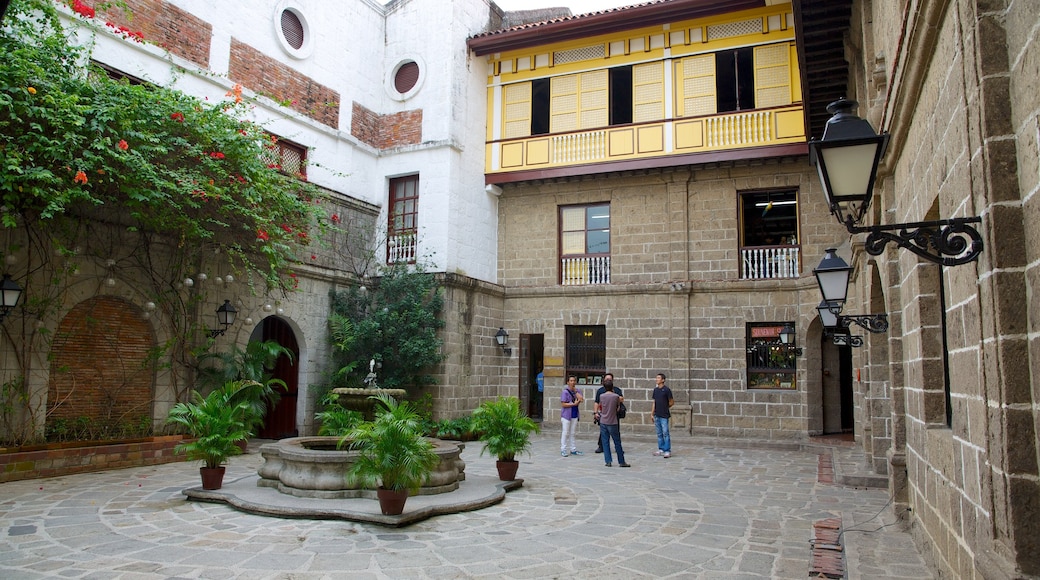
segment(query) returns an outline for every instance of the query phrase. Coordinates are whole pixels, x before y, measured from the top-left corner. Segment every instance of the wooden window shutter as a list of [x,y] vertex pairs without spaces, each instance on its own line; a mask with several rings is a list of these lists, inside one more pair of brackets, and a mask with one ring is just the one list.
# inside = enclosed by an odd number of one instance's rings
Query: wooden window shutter
[[596,71],[582,73],[579,80],[580,84],[580,129],[587,129],[607,126],[609,122],[609,100],[608,96],[609,78],[609,70],[604,69]]
[[531,132],[532,98],[532,86],[530,82],[505,85],[503,93],[503,137],[509,139],[530,136]]
[[717,111],[715,54],[705,54],[684,58],[676,64],[676,85],[678,94],[676,101],[678,109],[676,117],[686,117],[715,114]]
[[664,118],[664,62],[656,62],[637,65],[633,66],[633,123],[656,121]]
[[754,47],[755,93],[755,108],[762,108],[780,106],[791,104],[792,100],[791,89],[791,74],[789,45],[785,43]]
[[557,133],[571,131],[578,129],[578,75],[566,75],[552,78],[550,84],[550,133]]

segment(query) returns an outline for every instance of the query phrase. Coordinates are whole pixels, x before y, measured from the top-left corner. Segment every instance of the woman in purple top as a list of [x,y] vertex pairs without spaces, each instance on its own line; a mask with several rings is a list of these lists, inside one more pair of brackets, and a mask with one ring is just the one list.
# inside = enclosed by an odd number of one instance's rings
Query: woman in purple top
[[613,384],[609,384],[600,396],[596,406],[596,411],[600,417],[600,436],[603,446],[605,465],[608,467],[612,466],[612,457],[610,445],[612,439],[617,453],[620,467],[631,467],[625,461],[620,435],[619,421],[617,415],[618,408],[623,398],[614,392]]
[[583,455],[583,453],[577,450],[575,438],[579,416],[579,406],[584,400],[581,391],[576,389],[577,379],[573,374],[567,378],[567,385],[563,390],[561,396],[561,421],[562,425],[561,438],[561,455],[565,457],[572,455]]

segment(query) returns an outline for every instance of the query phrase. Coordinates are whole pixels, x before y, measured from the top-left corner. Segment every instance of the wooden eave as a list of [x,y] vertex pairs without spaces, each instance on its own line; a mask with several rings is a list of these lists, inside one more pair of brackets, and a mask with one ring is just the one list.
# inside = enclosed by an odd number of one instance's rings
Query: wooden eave
[[806,156],[809,150],[806,143],[791,144],[707,152],[691,154],[678,154],[659,157],[600,163],[563,166],[537,170],[529,170],[501,173],[485,174],[485,184],[498,184],[627,171],[652,169],[677,166],[698,165],[757,159]]
[[628,7],[551,20],[475,35],[467,40],[468,48],[479,56],[613,33],[639,28],[717,15],[766,6],[765,0],[732,0],[721,2],[717,0],[673,0],[669,1],[653,2]]

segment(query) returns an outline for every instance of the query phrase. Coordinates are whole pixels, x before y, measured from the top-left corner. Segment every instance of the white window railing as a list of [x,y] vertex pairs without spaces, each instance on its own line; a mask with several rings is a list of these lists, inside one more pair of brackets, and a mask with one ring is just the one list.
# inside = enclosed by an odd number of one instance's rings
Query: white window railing
[[390,264],[400,262],[415,263],[417,247],[417,236],[413,233],[405,233],[407,234],[393,235],[389,236],[387,242],[387,263]]
[[797,278],[800,274],[799,260],[800,252],[798,247],[760,247],[741,249],[742,259],[742,279],[760,279]]
[[708,147],[720,147],[740,145],[750,145],[766,143],[772,140],[772,111],[750,111],[752,112],[706,118],[705,136]]
[[561,259],[561,285],[594,285],[610,283],[610,256],[605,256],[565,258]]
[[551,138],[552,146],[552,163],[560,163],[584,162],[600,160],[606,157],[606,148],[607,134],[605,130],[558,135]]

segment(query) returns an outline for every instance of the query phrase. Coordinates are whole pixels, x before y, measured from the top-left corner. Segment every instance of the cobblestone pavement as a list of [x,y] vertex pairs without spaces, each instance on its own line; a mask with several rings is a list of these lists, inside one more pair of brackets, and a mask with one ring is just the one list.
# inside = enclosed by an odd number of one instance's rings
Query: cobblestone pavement
[[[629,469],[607,467],[586,440],[584,456],[560,457],[557,434],[536,436],[531,456],[523,457],[518,475],[524,479],[523,487],[508,494],[502,503],[477,511],[440,516],[402,528],[338,521],[287,520],[241,513],[221,504],[186,501],[181,490],[199,485],[197,464],[182,463],[0,484],[0,578],[92,578],[107,579],[202,578],[366,579],[529,578],[707,578],[712,579],[807,578],[814,521],[840,518],[848,579],[934,578],[906,533],[896,524],[885,490],[848,487],[818,482],[819,453],[812,449],[735,446],[723,440],[696,440],[673,436],[672,458],[652,457],[653,438],[623,437]],[[479,455],[480,443],[470,443],[463,456],[468,474],[494,475],[494,460]],[[261,460],[253,445],[249,455],[232,459],[226,479],[252,476]]]

